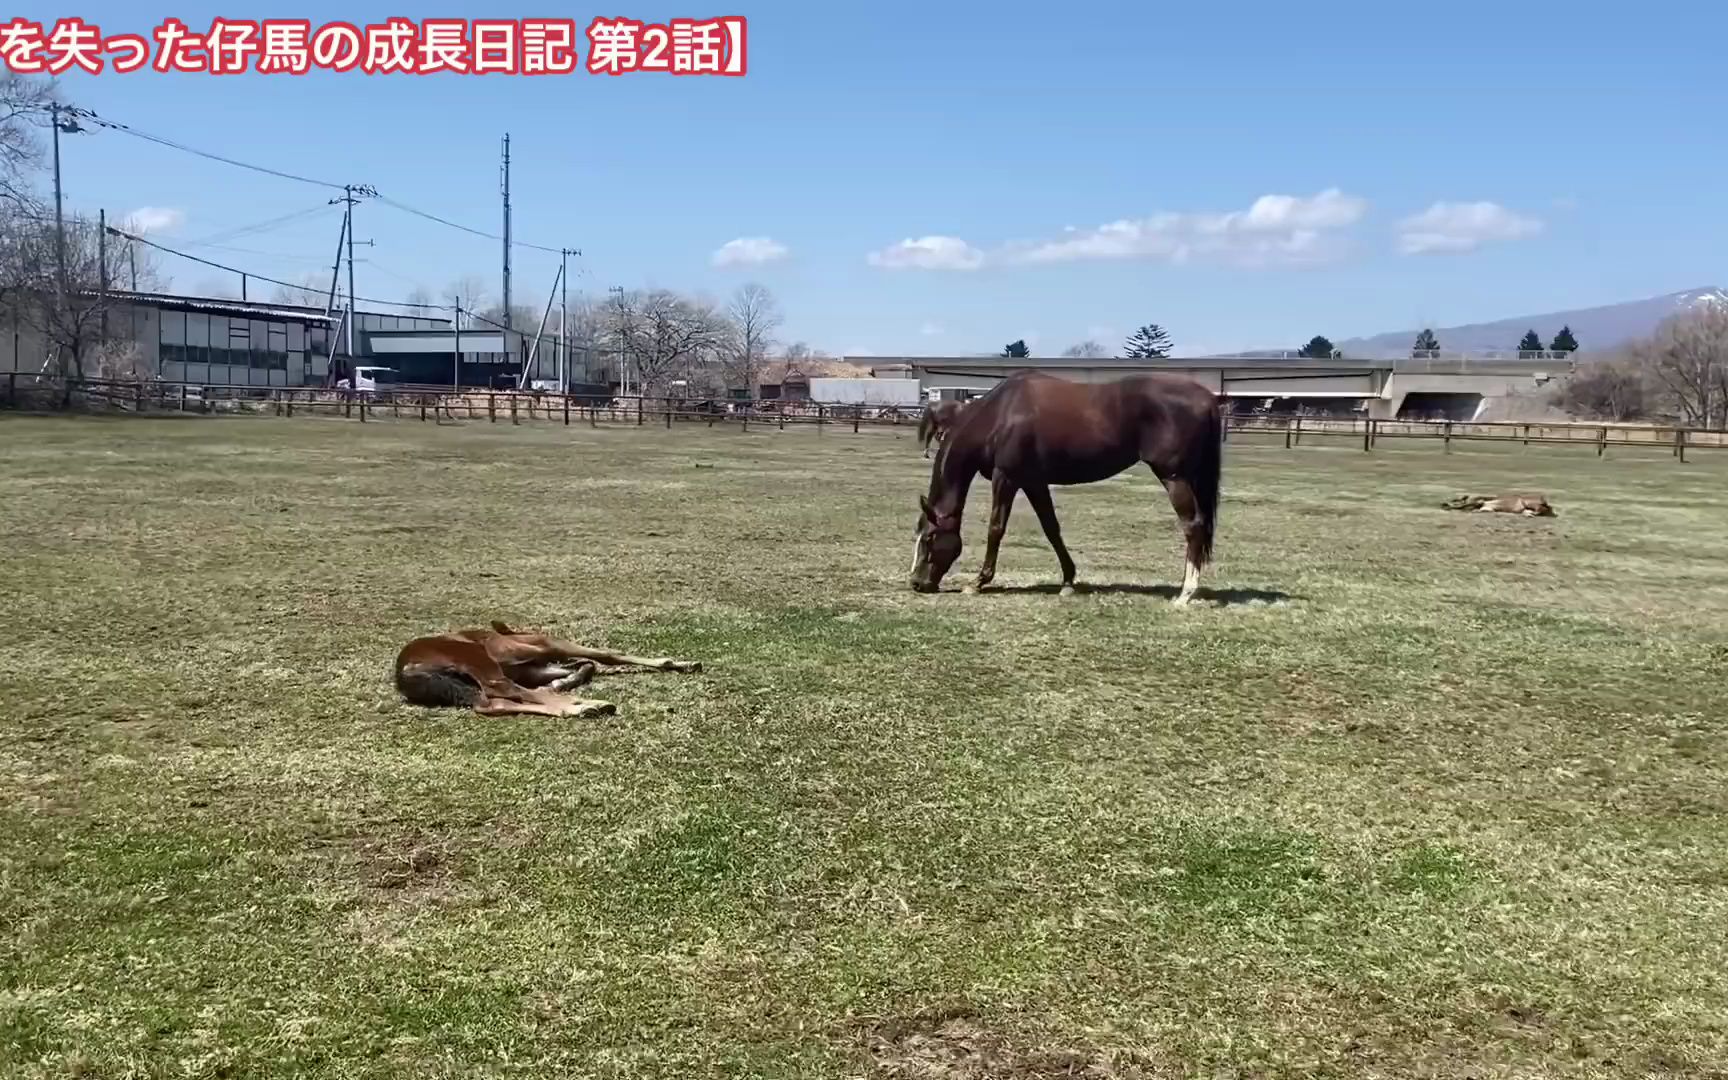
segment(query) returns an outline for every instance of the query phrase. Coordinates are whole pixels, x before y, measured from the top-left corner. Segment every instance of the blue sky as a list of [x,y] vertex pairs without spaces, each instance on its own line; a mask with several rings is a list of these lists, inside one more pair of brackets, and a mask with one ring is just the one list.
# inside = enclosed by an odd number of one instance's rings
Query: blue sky
[[[1299,345],[1314,333],[1343,337],[1634,299],[1728,280],[1728,124],[1719,54],[1728,12],[1703,4],[1678,15],[1573,4],[1151,4],[1045,6],[783,3],[707,9],[562,9],[582,27],[598,13],[648,20],[738,14],[749,17],[749,74],[743,78],[310,75],[304,78],[140,73],[65,79],[73,101],[156,135],[290,172],[373,185],[394,198],[489,232],[499,230],[498,139],[511,132],[516,237],[584,251],[571,284],[599,298],[609,285],[673,287],[723,298],[746,279],[768,285],[786,312],[782,335],[837,353],[966,353],[1024,338],[1045,355],[1092,335],[1113,346],[1142,321],[1164,324],[1181,352]],[[63,140],[69,205],[121,215],[145,206],[175,212],[157,237],[176,246],[321,203],[328,192],[219,165],[109,131]],[[374,204],[359,211],[360,293],[395,298],[473,273],[498,290],[499,245]],[[283,229],[188,251],[290,280],[328,264],[340,221],[335,207]],[[109,33],[147,33],[168,14],[199,30],[228,9],[89,3],[77,12]],[[325,21],[492,14],[485,8],[310,7],[269,13]],[[557,257],[522,249],[515,258],[517,302],[543,304]],[[731,240],[768,237],[772,261],[715,267],[714,254]],[[170,258],[174,287],[198,291],[223,276]],[[66,11],[25,6],[24,17],[54,19]]]

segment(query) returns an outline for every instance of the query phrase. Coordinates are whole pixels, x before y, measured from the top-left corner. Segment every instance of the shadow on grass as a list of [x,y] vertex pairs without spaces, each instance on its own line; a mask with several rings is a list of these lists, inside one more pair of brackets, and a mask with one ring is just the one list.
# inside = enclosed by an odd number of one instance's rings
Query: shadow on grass
[[[1216,589],[1199,587],[1192,598],[1196,602],[1208,602],[1223,606],[1284,603],[1303,600],[1307,598],[1273,590],[1245,589]],[[1174,585],[1152,585],[1128,583],[1092,584],[1076,582],[1075,594],[1124,595],[1153,597],[1172,601],[1179,594],[1179,587]],[[988,586],[978,595],[1057,595],[1061,589],[1057,583],[1016,586]]]

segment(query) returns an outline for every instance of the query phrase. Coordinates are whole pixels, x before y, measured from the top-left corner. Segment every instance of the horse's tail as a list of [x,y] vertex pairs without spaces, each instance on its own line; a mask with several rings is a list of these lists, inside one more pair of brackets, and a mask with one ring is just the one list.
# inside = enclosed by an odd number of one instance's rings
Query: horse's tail
[[1221,395],[1212,395],[1212,400],[1200,428],[1200,444],[1195,447],[1186,479],[1194,494],[1201,519],[1199,549],[1199,564],[1205,566],[1211,559],[1220,499],[1224,424],[1223,409],[1226,399]]

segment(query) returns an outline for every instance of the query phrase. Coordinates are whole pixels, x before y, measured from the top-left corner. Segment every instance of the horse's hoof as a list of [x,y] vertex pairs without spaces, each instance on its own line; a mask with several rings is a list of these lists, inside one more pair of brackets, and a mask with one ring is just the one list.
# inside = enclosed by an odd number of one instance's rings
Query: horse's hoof
[[1059,591],[1059,596],[1067,597],[1075,595],[1076,590],[1073,584],[1063,584]]
[[966,595],[976,595],[980,590],[980,586],[975,583],[968,583],[962,587],[961,592]]

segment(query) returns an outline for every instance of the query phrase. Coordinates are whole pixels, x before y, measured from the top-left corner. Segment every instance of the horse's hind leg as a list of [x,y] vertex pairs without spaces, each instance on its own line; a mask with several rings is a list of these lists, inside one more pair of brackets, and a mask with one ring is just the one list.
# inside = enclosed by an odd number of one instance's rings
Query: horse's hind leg
[[1172,506],[1178,516],[1185,539],[1185,570],[1182,588],[1174,602],[1178,605],[1186,605],[1191,599],[1198,586],[1202,561],[1203,525],[1197,500],[1188,482],[1178,479],[1169,479],[1165,484]]
[[1063,541],[1049,488],[1042,484],[1034,484],[1023,489],[1059,561],[1062,573],[1061,595],[1071,595],[1074,590],[1076,567]]

